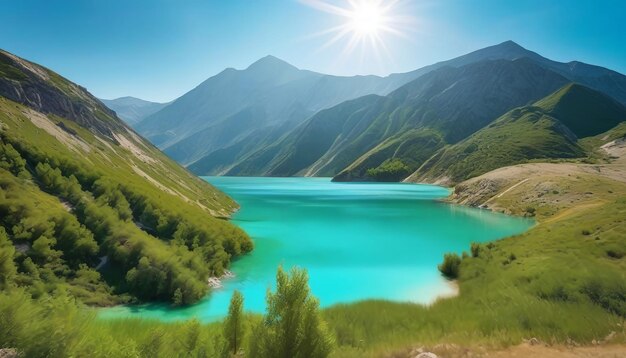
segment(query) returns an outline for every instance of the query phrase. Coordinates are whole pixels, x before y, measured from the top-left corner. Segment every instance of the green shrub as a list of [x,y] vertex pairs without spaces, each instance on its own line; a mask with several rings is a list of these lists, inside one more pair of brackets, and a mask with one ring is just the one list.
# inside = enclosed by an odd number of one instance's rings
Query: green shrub
[[481,246],[479,243],[473,242],[471,244],[471,251],[472,257],[479,257]]
[[439,271],[448,279],[454,279],[458,278],[460,267],[461,261],[462,261],[458,254],[454,253],[446,253],[444,256],[444,260],[438,267]]
[[608,311],[619,315],[626,318],[626,284],[619,278],[601,278],[597,277],[587,281],[583,286],[581,291],[585,295],[595,304],[596,304]]
[[280,357],[300,357],[321,358],[329,356],[333,347],[333,339],[325,324],[319,312],[319,301],[311,295],[306,270],[293,268],[288,275],[280,266],[277,273],[277,284],[275,293],[267,292],[267,314],[262,321],[256,328],[252,336],[249,353],[251,357],[269,358]]

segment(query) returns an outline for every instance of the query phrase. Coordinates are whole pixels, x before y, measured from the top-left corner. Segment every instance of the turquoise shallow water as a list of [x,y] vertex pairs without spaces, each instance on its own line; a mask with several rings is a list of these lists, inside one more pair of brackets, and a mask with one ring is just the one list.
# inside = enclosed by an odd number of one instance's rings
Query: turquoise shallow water
[[244,294],[246,311],[263,312],[266,289],[273,284],[278,264],[288,268],[294,265],[308,269],[312,291],[320,300],[322,306],[368,299],[384,299],[425,303],[431,302],[438,296],[452,293],[453,289],[438,273],[437,266],[445,252],[467,250],[472,241],[488,241],[523,232],[534,223],[530,220],[512,217],[481,210],[445,204],[436,200],[449,195],[448,189],[432,185],[365,183],[332,183],[328,178],[267,178],[207,177],[205,179],[234,198],[242,207],[232,220],[249,233],[255,241],[255,252],[234,262],[231,269],[237,277],[225,281],[223,288],[215,290],[198,304],[180,309],[173,309],[166,305],[147,305],[136,307],[117,307],[101,310],[100,317],[113,318],[129,316],[169,320],[195,317],[206,322],[224,317],[233,290],[238,289]]

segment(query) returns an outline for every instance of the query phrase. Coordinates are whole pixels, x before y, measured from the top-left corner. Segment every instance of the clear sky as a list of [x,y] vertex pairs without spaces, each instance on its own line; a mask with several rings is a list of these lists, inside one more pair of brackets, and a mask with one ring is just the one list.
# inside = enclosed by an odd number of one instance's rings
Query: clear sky
[[[265,55],[272,54],[300,68],[338,75],[371,74],[385,75],[389,73],[408,71],[510,39],[529,49],[559,61],[578,60],[603,66],[626,74],[626,0],[572,0],[566,1],[510,0],[400,0],[386,16],[403,35],[384,33],[380,37],[386,51],[379,45],[380,58],[375,55],[371,46],[358,46],[347,52],[350,35],[327,46],[334,34],[313,35],[346,23],[345,18],[320,10],[320,6],[311,6],[314,0],[0,0],[0,47],[50,68],[87,88],[97,96],[108,99],[128,95],[155,101],[169,101],[185,93],[207,78],[228,67],[243,68]],[[324,0],[333,5],[349,9],[348,0]],[[385,4],[397,0],[382,0]]]

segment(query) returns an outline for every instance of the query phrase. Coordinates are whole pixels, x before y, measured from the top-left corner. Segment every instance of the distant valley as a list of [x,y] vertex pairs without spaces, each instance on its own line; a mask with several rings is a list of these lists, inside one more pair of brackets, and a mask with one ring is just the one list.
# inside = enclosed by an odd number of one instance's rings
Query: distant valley
[[136,125],[145,118],[159,111],[168,105],[170,103],[159,103],[147,101],[132,97],[122,97],[120,98],[110,100],[102,99],[101,100],[105,105],[116,112],[116,114],[128,124],[132,126]]

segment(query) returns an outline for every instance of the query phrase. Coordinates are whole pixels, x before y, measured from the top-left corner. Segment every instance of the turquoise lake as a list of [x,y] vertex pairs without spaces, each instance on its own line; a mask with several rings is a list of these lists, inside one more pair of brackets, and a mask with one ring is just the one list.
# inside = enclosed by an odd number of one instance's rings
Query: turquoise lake
[[215,290],[198,304],[190,307],[174,309],[166,305],[155,304],[131,307],[121,306],[102,310],[100,314],[102,318],[136,317],[170,320],[196,318],[206,322],[224,317],[233,289],[241,290],[245,299],[244,306],[247,311],[264,312],[266,290],[274,284],[277,266],[282,265],[286,268],[297,266],[308,269],[312,293],[319,298],[322,307],[368,299],[384,299],[428,304],[438,297],[453,294],[455,289],[439,274],[437,267],[444,253],[468,250],[471,242],[487,241],[521,233],[533,225],[534,221],[493,213],[488,211],[446,204],[439,201],[449,195],[449,190],[438,186],[394,183],[333,183],[327,178],[278,178],[208,177],[203,178],[231,196],[242,206],[231,220],[241,227],[255,240],[255,251],[235,261],[231,268],[236,276],[223,282],[223,287]]

